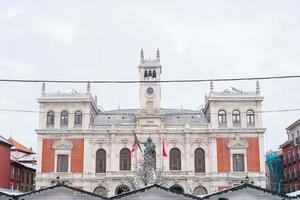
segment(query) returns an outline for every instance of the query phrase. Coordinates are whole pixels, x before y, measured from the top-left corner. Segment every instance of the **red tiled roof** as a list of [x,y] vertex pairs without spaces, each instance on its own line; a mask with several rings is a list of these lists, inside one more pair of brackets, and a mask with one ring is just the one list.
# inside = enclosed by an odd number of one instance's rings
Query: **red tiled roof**
[[8,146],[12,146],[12,144],[2,136],[0,134],[0,143],[2,143]]
[[34,154],[34,152],[30,149],[21,144],[15,140],[11,138],[8,139],[8,140],[13,146],[16,150],[26,153]]

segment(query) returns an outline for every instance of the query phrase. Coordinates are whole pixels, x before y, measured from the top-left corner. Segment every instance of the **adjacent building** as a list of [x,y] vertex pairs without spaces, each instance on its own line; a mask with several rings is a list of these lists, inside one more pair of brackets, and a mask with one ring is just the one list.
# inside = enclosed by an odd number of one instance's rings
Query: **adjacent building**
[[1,165],[0,172],[0,188],[9,188],[10,186],[10,154],[11,154],[10,150],[12,145],[3,137],[0,134],[0,161]]
[[283,158],[283,168],[284,186],[284,190],[286,193],[291,192],[298,190],[300,190],[300,119],[299,119],[288,127],[287,126],[286,131],[288,136],[288,140],[280,146],[282,150]]
[[[263,98],[260,93],[260,87],[257,81],[254,91],[244,91],[233,87],[220,92],[215,90],[213,82],[210,83],[209,93],[205,97],[205,107],[200,110],[174,109],[161,108],[161,82],[162,68],[159,51],[154,59],[145,59],[142,50],[138,70],[140,83],[139,88],[139,98],[140,106],[136,109],[121,109],[105,111],[98,105],[97,98],[91,94],[89,82],[86,91],[82,92],[73,91],[69,93],[47,93],[43,84],[41,96],[38,100],[39,104],[39,126],[36,132],[38,136],[37,168],[36,183],[37,189],[47,187],[54,183],[57,177],[72,186],[105,196],[111,196],[132,190],[130,183],[125,179],[134,175],[137,160],[141,157],[141,151],[130,152],[134,141],[134,133],[140,141],[146,141],[150,136],[156,146],[156,167],[164,170],[164,174],[167,178],[165,186],[178,190],[198,195],[215,192],[238,184],[248,175],[255,184],[262,187],[266,186],[265,169],[264,142],[263,135],[266,129],[262,126],[261,105]],[[162,157],[162,144],[163,140],[168,157]]]
[[283,159],[282,152],[280,151],[268,151],[266,155],[266,164],[267,184],[267,189],[281,193],[283,192],[284,185],[283,174]]
[[36,163],[35,154],[31,149],[29,149],[15,140],[11,138],[7,139],[7,140],[0,135],[0,160],[1,164],[0,177],[0,188],[3,188],[25,192],[31,191],[35,189],[35,181],[34,183]]

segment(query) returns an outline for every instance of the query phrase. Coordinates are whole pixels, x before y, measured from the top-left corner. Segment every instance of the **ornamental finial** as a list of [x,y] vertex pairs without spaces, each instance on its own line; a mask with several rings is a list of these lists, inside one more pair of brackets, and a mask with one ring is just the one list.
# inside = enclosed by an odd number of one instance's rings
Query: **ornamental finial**
[[140,56],[141,62],[145,61],[144,60],[144,53],[143,49],[141,49]]
[[45,82],[43,82],[42,87],[41,95],[44,96],[45,94]]
[[210,81],[210,92],[213,92],[214,90],[213,81]]
[[256,82],[256,94],[260,94],[260,85],[258,79]]
[[156,58],[159,62],[160,58],[160,52],[158,48],[156,54]]
[[90,94],[90,82],[88,80],[87,85],[87,93]]

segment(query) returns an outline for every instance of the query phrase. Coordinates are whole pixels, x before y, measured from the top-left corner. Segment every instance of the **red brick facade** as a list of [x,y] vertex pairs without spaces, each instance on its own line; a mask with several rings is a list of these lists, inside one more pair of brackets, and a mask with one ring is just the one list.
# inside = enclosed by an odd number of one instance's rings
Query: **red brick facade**
[[8,144],[4,142],[0,142],[0,164],[1,162],[0,171],[0,188],[10,188],[10,151],[11,145]]
[[[71,172],[78,173],[79,173],[83,172],[84,146],[84,140],[82,139],[70,139],[72,140],[68,140],[73,144],[73,147],[71,151],[71,164],[70,162],[71,168]],[[53,145],[56,140],[52,139],[43,139],[42,146],[42,173],[52,172],[56,171],[54,170],[55,154],[55,150],[53,149]]]
[[281,146],[282,147],[283,159],[283,169],[284,185],[283,190],[286,192],[291,192],[296,190],[300,190],[300,144],[290,141]]
[[[229,138],[217,138],[217,155],[218,167],[217,165],[218,172],[229,172],[231,171],[230,166],[230,151],[228,147],[227,147],[229,140]],[[248,171],[255,172],[260,172],[260,167],[259,146],[259,138],[255,137],[256,138],[242,138],[246,140],[249,145],[247,149],[247,161]]]

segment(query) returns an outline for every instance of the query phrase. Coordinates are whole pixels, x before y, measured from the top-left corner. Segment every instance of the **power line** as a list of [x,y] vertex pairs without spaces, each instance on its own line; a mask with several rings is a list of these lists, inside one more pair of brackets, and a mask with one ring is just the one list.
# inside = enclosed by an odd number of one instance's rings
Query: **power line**
[[[15,82],[36,83],[85,83],[106,84],[125,84],[144,83],[149,83],[149,81],[129,80],[56,80],[36,79],[0,79],[0,82]],[[260,80],[281,79],[285,79],[300,78],[300,75],[287,75],[285,76],[274,76],[256,77],[252,77],[230,78],[226,78],[204,79],[190,79],[160,80],[161,81],[156,80],[152,80],[151,82],[156,83],[187,83],[208,82],[213,81],[218,82],[235,81],[256,80]]]
[[[17,109],[8,109],[0,108],[0,112],[14,112],[33,113],[48,113],[48,111],[46,112],[39,111],[35,110]],[[256,113],[274,113],[287,112],[291,112],[300,111],[300,108],[294,108],[290,109],[280,109],[272,110],[256,111]],[[180,112],[168,113],[163,113],[161,114],[170,115],[196,115],[203,114],[203,112],[182,112],[178,111]],[[128,115],[128,113],[122,113],[122,110],[119,111],[121,112],[116,113],[114,112],[112,113],[104,111],[100,112],[103,115]],[[91,115],[91,113],[81,113],[84,115]],[[217,115],[219,113],[207,113],[210,114],[215,114]],[[240,112],[241,115],[241,113],[243,114],[248,112]],[[67,114],[76,114],[70,112]]]

